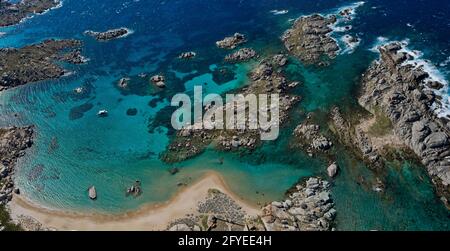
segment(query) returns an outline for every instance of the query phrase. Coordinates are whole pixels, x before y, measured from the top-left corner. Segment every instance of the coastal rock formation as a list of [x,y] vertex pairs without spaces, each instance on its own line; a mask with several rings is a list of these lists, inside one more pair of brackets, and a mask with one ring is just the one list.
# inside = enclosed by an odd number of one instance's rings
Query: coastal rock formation
[[[421,66],[416,65],[410,60],[415,57],[404,49],[404,45],[398,42],[393,42],[379,48],[381,56],[380,60],[372,64],[363,76],[361,94],[359,98],[359,103],[370,112],[380,111],[388,117],[392,123],[395,134],[419,157],[443,196],[442,200],[448,205],[450,179],[450,163],[449,118],[439,118],[434,111],[435,106],[440,106],[441,97],[427,87],[433,79]],[[441,83],[434,86],[443,86]]]
[[160,88],[164,88],[166,86],[165,83],[165,77],[161,75],[155,75],[151,77],[150,81],[158,87]]
[[0,128],[0,204],[4,205],[12,199],[14,193],[20,193],[20,191],[14,188],[14,183],[12,177],[14,173],[14,167],[17,159],[21,157],[25,154],[25,150],[32,146],[33,142],[33,127],[31,126],[18,128],[19,127]]
[[116,29],[112,29],[104,32],[99,32],[91,31],[89,30],[84,32],[85,34],[94,38],[99,41],[107,41],[124,37],[130,34],[131,32],[129,29],[125,28],[120,28]]
[[329,177],[332,178],[336,177],[336,174],[337,176],[339,170],[339,166],[335,163],[331,164],[327,169],[327,172]]
[[238,46],[248,41],[247,40],[245,36],[245,35],[239,33],[235,33],[233,36],[227,37],[222,40],[216,42],[217,47],[224,49],[234,49]]
[[281,202],[273,202],[262,209],[262,214],[261,218],[266,230],[271,231],[325,231],[332,230],[334,220],[336,215],[333,200],[330,193],[330,183],[319,178],[309,178],[304,184],[296,186],[295,190],[289,196],[289,198]]
[[306,121],[296,127],[293,134],[295,137],[295,143],[299,144],[303,148],[309,153],[311,154],[318,151],[325,151],[330,149],[333,145],[331,141],[321,134],[319,125],[313,124]]
[[35,14],[41,14],[50,9],[56,7],[60,4],[60,0],[25,0],[17,1],[17,3],[12,2],[7,0],[0,0],[0,27],[8,26],[16,24],[29,17]]
[[339,49],[338,45],[334,39],[329,36],[332,31],[333,30],[329,27],[336,22],[336,17],[334,16],[325,17],[317,14],[301,17],[296,20],[292,28],[286,31],[282,38],[283,41],[288,51],[305,63],[310,64],[324,64],[326,61],[326,57],[331,58],[335,57]]
[[256,51],[250,48],[242,48],[237,51],[233,53],[228,55],[225,57],[225,61],[232,62],[240,62],[249,60],[257,56],[257,55]]
[[[257,129],[250,129],[247,127],[243,130],[209,130],[195,129],[204,127],[194,124],[180,130],[172,140],[164,154],[160,157],[165,161],[171,163],[181,161],[193,157],[200,153],[209,145],[213,142],[217,150],[229,151],[254,150],[261,142],[261,132]],[[245,96],[249,94],[255,95],[275,93],[279,94],[279,120],[281,126],[288,118],[288,111],[301,99],[297,96],[287,94],[290,87],[289,83],[282,73],[282,69],[272,56],[261,61],[250,74],[251,83],[246,87],[242,88],[238,93]],[[225,114],[226,103],[222,106],[208,109],[223,109]],[[255,118],[250,118],[246,112],[246,118],[247,122]],[[239,108],[238,104],[234,103],[235,110]]]
[[33,82],[61,77],[68,72],[56,63],[59,62],[66,62],[78,64],[86,62],[79,52],[79,48],[83,44],[77,40],[51,40],[47,40],[41,43],[27,46],[18,49],[14,48],[10,48],[0,49],[0,91]]

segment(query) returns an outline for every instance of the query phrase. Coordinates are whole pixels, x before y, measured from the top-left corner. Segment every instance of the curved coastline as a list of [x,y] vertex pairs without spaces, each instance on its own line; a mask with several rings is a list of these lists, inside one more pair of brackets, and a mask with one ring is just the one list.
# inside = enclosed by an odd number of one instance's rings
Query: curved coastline
[[123,230],[165,230],[169,223],[188,214],[195,214],[199,202],[206,198],[210,189],[215,189],[219,190],[227,195],[232,199],[249,215],[256,215],[260,212],[259,208],[245,201],[235,194],[231,190],[221,175],[214,171],[209,171],[200,178],[190,185],[180,190],[166,202],[162,203],[144,205],[140,208],[134,211],[125,212],[117,215],[111,214],[94,213],[90,214],[86,213],[71,212],[55,209],[46,208],[31,201],[23,196],[15,196],[9,204],[12,218],[17,220],[22,214],[31,217],[48,228],[60,230],[77,230],[81,231],[96,230],[116,231]]

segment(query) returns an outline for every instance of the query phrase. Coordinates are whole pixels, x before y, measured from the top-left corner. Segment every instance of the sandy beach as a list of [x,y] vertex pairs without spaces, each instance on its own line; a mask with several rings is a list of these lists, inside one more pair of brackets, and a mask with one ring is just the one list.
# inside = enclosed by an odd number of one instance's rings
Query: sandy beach
[[138,210],[118,215],[96,214],[86,214],[48,209],[41,207],[30,202],[25,198],[21,196],[15,196],[9,205],[11,212],[11,216],[15,219],[21,215],[31,216],[46,227],[62,230],[70,231],[75,230],[83,231],[94,230],[117,231],[122,230],[130,231],[136,230],[165,230],[168,223],[176,219],[184,217],[188,214],[195,214],[198,202],[206,198],[209,189],[217,189],[231,197],[249,215],[257,215],[260,211],[258,207],[249,204],[230,191],[220,174],[211,171],[207,173],[191,185],[181,190],[171,199],[165,203],[161,204],[155,204],[144,206]]

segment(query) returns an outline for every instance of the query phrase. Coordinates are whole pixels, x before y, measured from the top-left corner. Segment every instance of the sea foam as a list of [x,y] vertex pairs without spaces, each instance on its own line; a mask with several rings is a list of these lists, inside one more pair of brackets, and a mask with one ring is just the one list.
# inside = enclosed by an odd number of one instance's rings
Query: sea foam
[[[422,82],[425,83],[424,88],[432,91],[438,96],[442,98],[439,103],[434,102],[432,108],[438,117],[446,117],[450,115],[450,103],[449,86],[445,76],[431,61],[424,58],[424,53],[419,50],[415,50],[408,48],[410,41],[409,39],[405,39],[400,41],[391,41],[384,37],[378,37],[374,47],[370,50],[379,53],[379,47],[386,44],[393,42],[398,42],[402,44],[402,48],[399,52],[407,53],[411,59],[406,60],[402,65],[408,65],[412,66],[416,69],[421,69],[430,76]],[[428,82],[439,82],[444,86],[438,90],[430,88],[425,84]]]
[[283,15],[288,13],[290,11],[286,10],[278,10],[274,9],[276,10],[271,10],[270,13],[272,13],[274,15]]

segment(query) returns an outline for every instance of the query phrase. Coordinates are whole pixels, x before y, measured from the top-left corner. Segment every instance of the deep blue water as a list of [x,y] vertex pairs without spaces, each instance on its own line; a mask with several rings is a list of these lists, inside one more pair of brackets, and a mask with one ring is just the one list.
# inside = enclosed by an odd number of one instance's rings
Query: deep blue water
[[[32,84],[0,94],[0,126],[16,124],[36,124],[38,133],[35,145],[21,163],[17,175],[17,183],[27,197],[49,207],[72,210],[110,212],[116,213],[134,209],[146,203],[164,201],[177,191],[177,183],[191,181],[207,170],[216,170],[223,174],[234,191],[244,198],[256,202],[264,202],[283,197],[284,191],[302,177],[324,174],[326,162],[320,159],[313,159],[298,150],[294,152],[288,148],[289,136],[296,122],[302,119],[307,111],[325,112],[333,105],[347,106],[355,102],[354,94],[361,74],[378,55],[370,51],[382,37],[391,40],[409,39],[409,47],[423,52],[447,79],[449,70],[450,5],[449,1],[368,1],[358,8],[349,33],[362,39],[361,43],[353,52],[343,51],[328,68],[306,67],[293,59],[288,67],[289,78],[305,82],[297,90],[304,99],[292,115],[296,120],[285,127],[279,140],[266,144],[254,154],[242,157],[235,154],[219,153],[209,150],[197,158],[174,165],[182,171],[173,177],[167,171],[171,166],[161,163],[158,156],[165,148],[172,132],[168,123],[170,112],[168,106],[172,95],[178,92],[191,92],[193,86],[208,83],[206,91],[223,93],[245,85],[251,64],[225,65],[223,61],[226,51],[216,48],[215,41],[238,31],[248,36],[249,45],[263,55],[283,50],[280,37],[298,16],[314,13],[331,13],[356,2],[321,0],[317,1],[299,0],[260,1],[254,0],[162,1],[150,0],[120,1],[86,1],[64,0],[62,7],[32,18],[18,25],[1,29],[0,47],[19,47],[49,38],[76,38],[84,41],[83,53],[90,59],[89,64],[69,67],[75,74],[61,79]],[[386,193],[382,195],[373,192],[369,186],[358,185],[357,179],[362,176],[372,183],[375,175],[343,149],[338,162],[344,171],[335,182],[334,194],[338,211],[338,229],[439,230],[450,228],[449,213],[434,195],[433,189],[422,167],[411,162],[392,164],[382,175],[387,185]],[[141,73],[153,74],[162,72],[169,77],[168,87],[160,92],[149,87],[148,83],[137,80],[130,92],[124,92],[116,88],[117,79],[127,76],[134,77]],[[127,27],[135,32],[127,37],[105,43],[100,43],[82,34],[86,30],[102,31],[119,27]],[[136,178],[143,182],[144,195],[136,199],[124,196],[125,190]],[[214,68],[227,66],[235,77],[224,83],[215,82],[213,76]],[[199,56],[188,64],[175,59],[180,52],[194,50]],[[99,199],[93,203],[86,197],[86,188],[95,184],[99,193]],[[89,91],[83,96],[73,95],[73,89],[82,85]],[[95,115],[100,109],[108,109],[109,117],[100,119]],[[126,116],[126,110],[134,107],[139,111],[136,116]],[[271,10],[289,10],[285,15],[274,15]],[[217,163],[218,158],[225,158],[224,166]],[[333,34],[337,40],[345,33]]]

